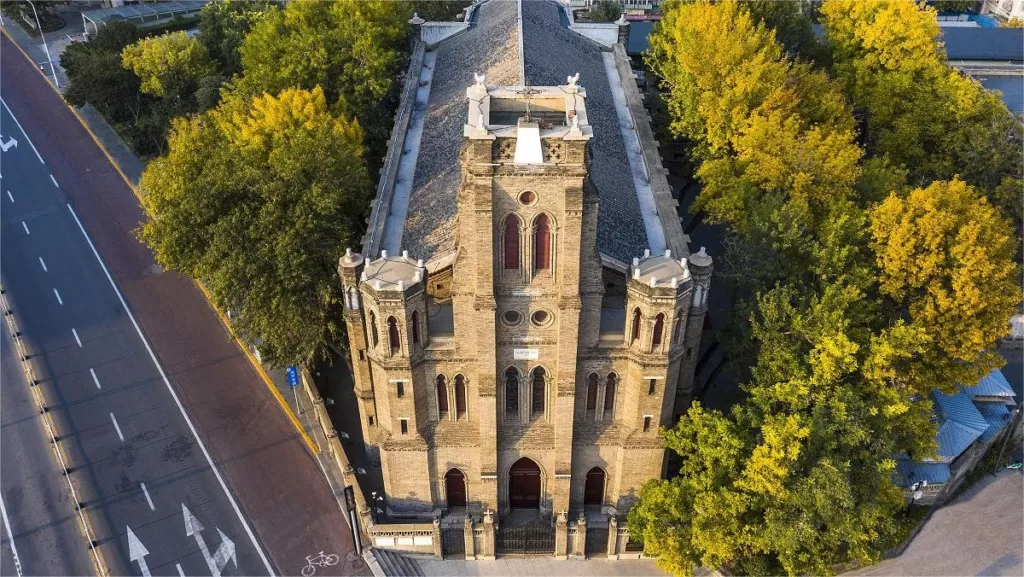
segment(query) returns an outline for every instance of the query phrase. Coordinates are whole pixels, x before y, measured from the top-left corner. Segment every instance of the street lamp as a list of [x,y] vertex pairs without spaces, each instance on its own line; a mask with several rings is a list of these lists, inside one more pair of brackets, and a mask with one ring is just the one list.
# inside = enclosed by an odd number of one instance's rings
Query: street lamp
[[50,63],[51,71],[56,86],[59,90],[60,87],[53,62],[52,58],[48,50],[48,46],[46,42],[45,37],[36,9],[32,0],[27,0],[33,10],[39,32],[44,45],[44,49],[49,65]]

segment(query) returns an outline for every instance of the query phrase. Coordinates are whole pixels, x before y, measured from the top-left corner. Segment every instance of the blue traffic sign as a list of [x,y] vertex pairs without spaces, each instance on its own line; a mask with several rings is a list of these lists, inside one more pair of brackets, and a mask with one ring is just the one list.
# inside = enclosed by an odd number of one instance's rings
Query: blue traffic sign
[[299,374],[297,366],[288,366],[286,371],[287,373],[287,378],[289,386],[293,388],[297,387],[299,383]]

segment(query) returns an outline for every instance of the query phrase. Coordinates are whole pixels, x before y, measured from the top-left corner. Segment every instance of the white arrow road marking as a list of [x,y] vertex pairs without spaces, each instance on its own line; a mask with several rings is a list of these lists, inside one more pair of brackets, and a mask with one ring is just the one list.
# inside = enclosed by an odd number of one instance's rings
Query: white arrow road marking
[[186,531],[186,535],[194,537],[213,577],[221,577],[221,572],[230,560],[237,569],[237,557],[234,543],[218,528],[216,529],[222,541],[212,557],[207,546],[201,534],[204,527],[197,518],[192,515],[187,506],[183,503],[182,508]]
[[11,147],[17,147],[17,141],[13,137],[9,137],[9,139],[6,143],[2,141],[2,136],[0,136],[0,148],[3,152],[7,152]]
[[41,164],[45,164],[41,156],[29,137],[20,124],[16,117],[9,108],[6,103],[0,99],[0,103],[4,107],[14,120],[19,129],[23,134],[35,153]]
[[138,563],[141,572],[144,577],[151,577],[150,571],[144,558],[149,554],[148,550],[141,542],[129,526],[127,529],[127,533],[129,544],[129,554],[130,560]]

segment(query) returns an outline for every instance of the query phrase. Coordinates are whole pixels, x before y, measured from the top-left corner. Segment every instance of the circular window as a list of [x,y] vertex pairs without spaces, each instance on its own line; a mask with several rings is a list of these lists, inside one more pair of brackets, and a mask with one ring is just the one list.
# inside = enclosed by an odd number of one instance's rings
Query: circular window
[[531,322],[534,326],[541,327],[547,326],[551,324],[554,318],[552,314],[545,310],[537,310],[531,316]]
[[524,205],[527,206],[533,205],[537,200],[537,196],[535,192],[528,190],[523,192],[519,196],[519,202]]
[[503,324],[507,326],[515,326],[519,325],[522,321],[522,315],[518,312],[513,310],[509,310],[502,314],[501,319]]

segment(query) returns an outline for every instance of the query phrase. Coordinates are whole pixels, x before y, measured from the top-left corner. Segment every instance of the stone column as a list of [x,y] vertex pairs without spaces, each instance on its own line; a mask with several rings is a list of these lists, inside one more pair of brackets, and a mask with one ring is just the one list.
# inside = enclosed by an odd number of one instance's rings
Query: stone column
[[622,13],[619,19],[614,23],[618,25],[618,42],[623,45],[624,48],[628,48],[628,44],[630,32],[630,23],[627,21],[624,13]]
[[609,521],[609,526],[607,550],[607,559],[612,560],[618,559],[617,550],[618,527],[617,516],[610,516]]
[[484,512],[483,522],[484,526],[483,542],[478,556],[478,560],[495,560],[495,528],[492,511],[489,509]]
[[586,559],[586,544],[587,522],[585,513],[581,512],[577,521],[576,547],[575,548],[576,556],[583,559]]
[[558,513],[556,520],[556,533],[554,557],[558,560],[567,560],[568,545],[567,522],[566,513],[563,511]]
[[410,48],[411,53],[417,42],[421,41],[421,29],[422,25],[425,21],[424,19],[419,17],[415,12],[413,16],[408,22],[410,26],[409,29],[409,37],[408,41]]
[[464,524],[465,560],[477,560],[475,549],[474,524],[472,515],[467,514]]
[[433,547],[433,553],[435,558],[442,559],[443,557],[442,540],[442,534],[440,524],[440,517],[435,517],[433,521],[432,535]]

